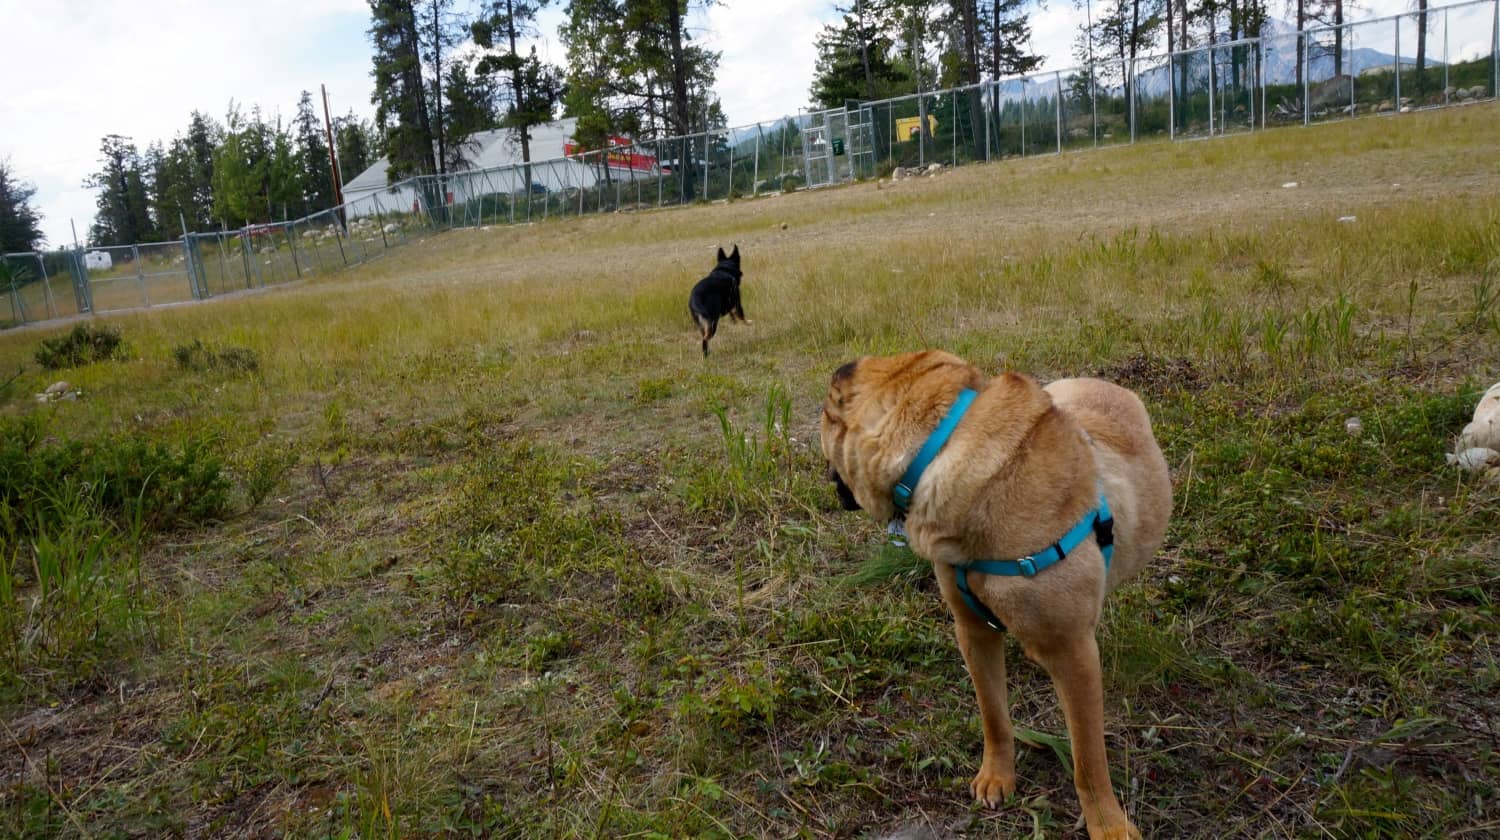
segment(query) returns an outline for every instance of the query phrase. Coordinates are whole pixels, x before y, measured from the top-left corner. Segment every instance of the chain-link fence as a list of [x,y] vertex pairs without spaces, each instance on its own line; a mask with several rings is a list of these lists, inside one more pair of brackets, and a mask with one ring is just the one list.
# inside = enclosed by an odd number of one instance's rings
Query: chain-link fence
[[209,298],[357,265],[434,231],[728,200],[881,176],[897,167],[948,165],[1110,146],[1152,139],[1197,138],[1491,100],[1500,88],[1500,0],[1476,1],[1301,32],[1279,32],[1154,56],[1100,56],[1088,65],[790,116],[770,122],[592,150],[571,150],[563,158],[411,178],[305,218],[227,231],[187,234],[182,241],[2,255],[0,289],[9,302],[9,318],[0,308],[0,326]]

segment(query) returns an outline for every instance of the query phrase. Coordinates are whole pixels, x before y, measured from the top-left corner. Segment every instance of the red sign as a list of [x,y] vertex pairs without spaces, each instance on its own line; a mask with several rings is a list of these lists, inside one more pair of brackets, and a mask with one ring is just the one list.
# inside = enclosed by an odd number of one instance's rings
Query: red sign
[[[613,135],[609,139],[610,149],[605,153],[608,168],[640,172],[651,172],[657,168],[657,158],[651,155],[634,152],[628,149],[633,145],[628,138]],[[592,151],[584,148],[572,139],[567,139],[563,147],[565,155],[569,156],[586,154]]]

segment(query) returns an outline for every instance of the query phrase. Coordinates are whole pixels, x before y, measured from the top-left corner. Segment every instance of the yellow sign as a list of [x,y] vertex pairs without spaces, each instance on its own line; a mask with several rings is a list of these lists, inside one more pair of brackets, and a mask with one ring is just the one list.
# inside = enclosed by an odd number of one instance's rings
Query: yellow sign
[[[897,137],[907,140],[914,139],[919,131],[921,123],[920,117],[898,118],[895,123]],[[937,121],[934,115],[927,114],[928,136],[935,136],[937,129]]]

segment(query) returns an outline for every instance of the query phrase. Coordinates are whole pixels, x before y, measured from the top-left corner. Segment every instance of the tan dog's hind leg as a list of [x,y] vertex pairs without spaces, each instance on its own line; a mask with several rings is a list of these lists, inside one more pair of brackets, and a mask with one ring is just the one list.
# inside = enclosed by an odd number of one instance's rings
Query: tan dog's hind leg
[[1114,794],[1111,784],[1104,739],[1102,675],[1096,639],[1091,631],[1059,642],[1056,646],[1032,655],[1051,675],[1064,712],[1073,752],[1075,783],[1091,840],[1140,840],[1141,834],[1129,821]]
[[1008,691],[1004,644],[1005,634],[996,631],[981,622],[973,615],[958,592],[951,567],[941,565],[938,577],[941,591],[954,618],[957,641],[974,684],[981,716],[984,739],[984,754],[980,769],[970,786],[976,799],[991,807],[998,807],[1004,799],[1014,794],[1016,787],[1014,733],[1008,711]]

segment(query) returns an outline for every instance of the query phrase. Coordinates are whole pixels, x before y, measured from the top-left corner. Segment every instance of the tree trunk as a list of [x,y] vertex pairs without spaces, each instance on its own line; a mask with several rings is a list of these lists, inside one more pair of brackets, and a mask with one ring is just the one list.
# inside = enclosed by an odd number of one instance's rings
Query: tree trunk
[[[677,0],[668,0],[668,19],[672,66],[672,89],[674,111],[673,116],[676,132],[684,138],[682,144],[685,152],[690,152],[691,143],[686,138],[691,128],[683,39],[682,3]],[[693,165],[689,153],[684,153],[679,163],[683,176],[681,180],[681,201],[686,202],[692,199]]]
[[1335,35],[1334,55],[1335,59],[1335,76],[1343,75],[1343,20],[1344,0],[1335,0],[1335,15],[1334,19]]
[[[964,82],[973,86],[968,93],[970,120],[969,128],[974,159],[982,160],[986,153],[985,143],[978,128],[983,119],[981,90],[977,87],[981,74],[977,0],[961,0],[965,46],[965,59]],[[954,125],[954,130],[958,131],[958,126]]]
[[[1189,18],[1186,0],[1183,0],[1179,13],[1180,30],[1181,34],[1179,50],[1186,51],[1189,46]],[[1189,91],[1189,69],[1187,60],[1183,60],[1179,74],[1183,105],[1185,105]],[[1187,125],[1187,110],[1184,106],[1177,111],[1181,125],[1185,129]]]
[[862,0],[856,0],[855,8],[856,12],[862,68],[865,81],[865,101],[871,101],[875,99],[874,84],[874,78],[869,64],[868,53],[868,30],[864,18]]
[[1132,0],[1132,16],[1129,34],[1128,60],[1123,67],[1127,120],[1132,139],[1136,131],[1134,101],[1134,62],[1137,55],[1139,34],[1140,0]]
[[434,77],[433,83],[435,112],[434,117],[435,127],[434,138],[437,144],[436,171],[440,174],[446,174],[447,159],[446,154],[446,122],[442,91],[442,68],[441,51],[442,47],[441,16],[441,8],[438,0],[431,0],[433,45],[432,46]]
[[[524,119],[517,127],[523,162],[524,189],[529,197],[531,189],[532,175],[530,164],[529,126]],[[517,112],[524,113],[524,86],[520,61],[516,60],[512,68],[511,79],[514,106]],[[507,33],[510,53],[513,59],[518,59],[516,42],[517,36],[513,0],[507,0]]]
[[[1242,47],[1236,46],[1231,49],[1231,86],[1237,91],[1242,87]],[[1229,37],[1231,42],[1237,41],[1241,38],[1239,0],[1229,0]]]
[[406,28],[405,36],[413,61],[407,75],[407,86],[408,95],[414,97],[415,114],[420,136],[424,143],[418,159],[426,166],[426,171],[418,174],[434,174],[437,170],[433,155],[432,141],[433,135],[425,94],[425,86],[421,80],[420,38],[414,5],[408,2],[407,7],[409,14],[405,16]]
[[1419,13],[1418,20],[1416,63],[1417,89],[1419,93],[1425,92],[1426,37],[1427,29],[1427,0],[1417,0]]
[[1304,86],[1304,79],[1305,65],[1310,52],[1302,34],[1306,26],[1306,0],[1297,0],[1296,13],[1296,29],[1298,33],[1298,53],[1296,65],[1295,88],[1295,96],[1301,98]]

